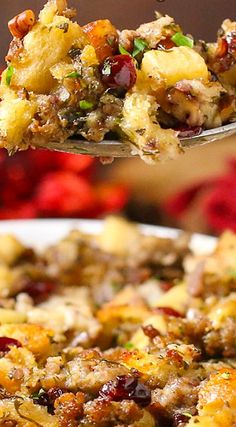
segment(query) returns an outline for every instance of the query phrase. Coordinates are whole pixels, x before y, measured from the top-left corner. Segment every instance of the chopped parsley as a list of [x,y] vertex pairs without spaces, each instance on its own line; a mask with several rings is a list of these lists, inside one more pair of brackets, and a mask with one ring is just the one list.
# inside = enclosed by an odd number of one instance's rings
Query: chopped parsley
[[81,78],[82,77],[81,74],[80,74],[76,71],[74,71],[70,73],[65,76],[65,78]]
[[230,373],[228,372],[224,372],[221,376],[223,379],[228,380],[230,379]]
[[129,342],[128,341],[125,345],[124,343],[124,348],[128,350],[132,350],[134,347],[133,343]]
[[122,286],[120,283],[113,282],[111,283],[112,289],[116,292],[117,292],[121,290]]
[[93,103],[85,100],[81,100],[79,104],[80,105],[80,109],[85,110],[91,109],[94,105]]
[[124,55],[132,55],[121,45],[119,45],[119,52]]
[[134,41],[134,49],[132,55],[134,57],[135,57],[141,53],[145,52],[144,51],[147,47],[147,43],[143,40],[139,38],[135,38]]
[[6,83],[9,87],[11,83],[11,82],[14,72],[14,68],[11,64],[7,69],[6,76]]
[[135,38],[134,41],[134,48],[132,54],[125,49],[122,45],[119,45],[119,52],[124,55],[128,55],[133,57],[134,58],[139,55],[139,54],[144,52],[147,47],[147,43],[143,40],[139,38]]
[[226,272],[226,274],[230,276],[232,278],[236,278],[236,269],[232,268],[228,268]]
[[107,43],[110,45],[108,46],[114,47],[116,40],[115,36],[108,36],[107,39]]
[[194,44],[194,40],[191,38],[186,36],[182,33],[180,32],[178,32],[172,36],[171,39],[176,45],[177,46],[186,46],[192,48],[193,48]]

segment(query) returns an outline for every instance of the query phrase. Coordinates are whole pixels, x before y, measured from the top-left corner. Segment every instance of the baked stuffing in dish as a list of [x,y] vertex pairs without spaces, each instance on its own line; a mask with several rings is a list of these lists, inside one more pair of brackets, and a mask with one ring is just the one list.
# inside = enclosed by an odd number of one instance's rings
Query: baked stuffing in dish
[[76,12],[69,8],[66,0],[49,0],[37,19],[32,11],[28,10],[18,15],[9,22],[9,29],[13,36],[9,51],[6,57],[7,67],[3,74],[0,88],[0,146],[7,148],[10,153],[34,146],[55,142],[59,144],[74,135],[79,135],[90,141],[99,142],[112,136],[132,145],[133,150],[149,163],[159,159],[175,157],[182,150],[178,137],[186,137],[199,134],[204,129],[210,129],[235,120],[236,52],[236,24],[228,20],[224,21],[216,43],[208,44],[185,35],[180,27],[171,17],[157,15],[155,21],[142,25],[136,30],[128,30],[118,31],[109,20],[99,20],[80,27],[78,23],[72,20]]
[[61,241],[40,253],[26,247],[11,235],[0,235],[0,425],[7,427],[124,427],[180,427],[197,425],[203,427],[234,427],[236,422],[236,277],[235,269],[236,241],[235,234],[227,233],[220,238],[214,253],[207,256],[194,255],[189,248],[189,236],[181,235],[175,240],[143,235],[137,227],[120,219],[111,217],[106,220],[101,235],[86,235],[79,231],[74,231]]

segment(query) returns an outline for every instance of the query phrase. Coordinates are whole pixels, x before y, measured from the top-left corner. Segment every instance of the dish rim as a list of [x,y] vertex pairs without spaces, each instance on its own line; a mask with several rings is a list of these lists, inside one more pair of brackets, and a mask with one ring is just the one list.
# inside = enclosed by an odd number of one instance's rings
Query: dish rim
[[[55,243],[67,235],[72,229],[80,229],[86,233],[93,234],[99,234],[105,219],[29,219],[25,220],[0,220],[0,234],[13,234],[25,244],[40,249]],[[212,236],[199,233],[193,233],[190,240],[190,247],[195,253],[202,254],[207,254],[213,251],[216,245],[217,238]],[[184,231],[180,229],[153,225],[140,223],[136,223],[142,232],[147,235],[153,235],[159,237],[176,239]]]

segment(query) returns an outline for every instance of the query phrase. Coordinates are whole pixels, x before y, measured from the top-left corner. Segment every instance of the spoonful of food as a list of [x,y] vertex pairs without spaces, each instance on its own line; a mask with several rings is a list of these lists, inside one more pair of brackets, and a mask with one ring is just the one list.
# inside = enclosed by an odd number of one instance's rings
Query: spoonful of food
[[[54,142],[50,142],[45,145],[43,143],[39,143],[38,148],[46,148],[51,151],[57,151],[78,154],[90,155],[96,157],[112,157],[117,158],[128,157],[132,157],[137,155],[136,147],[131,144],[127,141],[122,142],[117,140],[105,140],[99,143],[87,141],[76,137],[73,137],[62,143]],[[236,133],[236,122],[234,122],[220,127],[204,131],[196,135],[180,137],[180,144],[183,149],[188,149],[196,147],[215,142],[216,141],[230,136]]]
[[156,20],[141,25],[136,29],[119,31],[108,19],[100,19],[82,26],[72,19],[76,13],[66,0],[49,0],[37,18],[33,10],[27,10],[14,17],[8,25],[13,38],[6,57],[7,65],[1,76],[0,89],[0,147],[6,148],[10,154],[32,147],[106,158],[139,156],[149,163],[174,157],[186,149],[213,142],[236,133],[236,22],[225,20],[215,43],[206,43],[195,39],[190,35],[186,34],[171,16],[156,14]]

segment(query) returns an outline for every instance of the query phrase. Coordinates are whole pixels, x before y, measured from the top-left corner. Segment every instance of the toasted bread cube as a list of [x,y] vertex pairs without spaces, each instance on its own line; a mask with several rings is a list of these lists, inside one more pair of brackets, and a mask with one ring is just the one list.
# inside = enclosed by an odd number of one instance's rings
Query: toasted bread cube
[[[12,346],[10,351],[5,356],[0,358],[0,386],[5,388],[9,393],[14,393],[20,390],[23,383],[27,382],[32,374],[33,370],[37,367],[34,356],[30,351],[25,348],[19,348]],[[18,374],[14,375],[15,371]]]
[[23,253],[25,249],[25,248],[21,242],[13,236],[5,234],[1,235],[0,236],[0,263],[3,263],[8,265],[12,265]]
[[3,324],[17,324],[24,323],[27,321],[27,317],[25,313],[17,312],[16,310],[12,310],[8,309],[0,308],[0,323]]
[[208,71],[207,66],[203,58],[194,50],[186,46],[179,46],[167,51],[152,50],[145,53],[142,63],[142,70],[146,75],[148,77],[159,80],[164,80],[167,86],[174,86],[178,81],[186,79],[190,80],[195,79],[201,79],[207,81],[208,79]]
[[64,60],[71,61],[68,52],[75,43],[77,47],[82,48],[88,43],[86,35],[78,24],[63,16],[56,15],[57,9],[54,1],[50,1],[45,7],[40,16],[39,20],[24,38],[24,48],[20,56],[13,57],[11,61],[14,71],[11,81],[11,86],[23,87],[29,91],[34,91],[35,93],[48,94],[55,85],[56,81],[53,78],[50,72],[50,68],[56,64]]
[[193,417],[187,425],[192,427],[196,425],[203,427],[230,427],[234,425],[236,418],[236,369],[228,368],[223,368],[219,371],[211,375],[210,379],[206,383],[205,382],[200,390],[198,406],[199,416]]
[[54,335],[52,331],[37,325],[29,324],[6,324],[0,326],[0,337],[6,337],[13,338],[19,341],[22,345],[30,351],[37,357],[41,358],[45,358],[51,353],[52,349],[52,344],[51,342]]
[[123,109],[123,118],[120,124],[121,129],[128,138],[134,145],[134,151],[138,152],[145,161],[151,164],[158,159],[169,159],[174,158],[182,151],[175,131],[171,129],[162,129],[157,122],[156,117],[158,106],[155,97],[142,91],[141,86],[146,83],[142,79],[136,83],[139,87],[139,92],[128,93],[126,96]]
[[[165,316],[156,314],[152,316],[147,318],[143,324],[143,326],[146,326],[150,325],[157,329],[157,331],[164,335],[165,334],[167,329],[167,325],[164,317]],[[133,344],[134,348],[140,349],[144,349],[149,345],[150,341],[149,339],[145,334],[142,327],[141,327],[135,333],[130,341]]]
[[184,314],[187,303],[189,296],[187,290],[186,284],[185,283],[181,283],[181,284],[175,286],[165,293],[159,298],[157,300],[155,303],[156,308],[157,307],[169,307],[181,313],[182,314]]
[[137,226],[127,222],[125,219],[118,217],[111,217],[113,216],[107,218],[105,222],[103,231],[99,237],[99,242],[103,250],[113,254],[122,255],[126,255],[132,247],[134,245],[139,241],[140,237],[140,233]]
[[[23,136],[27,128],[30,124],[33,118],[37,108],[35,103],[27,100],[18,98],[19,99],[6,99],[2,102],[0,102],[0,148],[4,146],[4,140],[9,141],[7,146],[9,151],[16,149],[20,146],[22,150],[25,146],[22,143]],[[3,74],[3,80],[4,78],[4,72]]]
[[[32,400],[26,399],[18,399],[18,401],[8,398],[10,399],[5,399],[0,402],[0,418],[5,420],[5,425],[8,425],[8,419],[11,425],[14,421],[18,427],[32,427],[41,425],[45,427],[59,427],[59,423],[57,417],[51,415],[47,412],[47,408],[33,403]],[[31,421],[26,421],[28,419]]]

